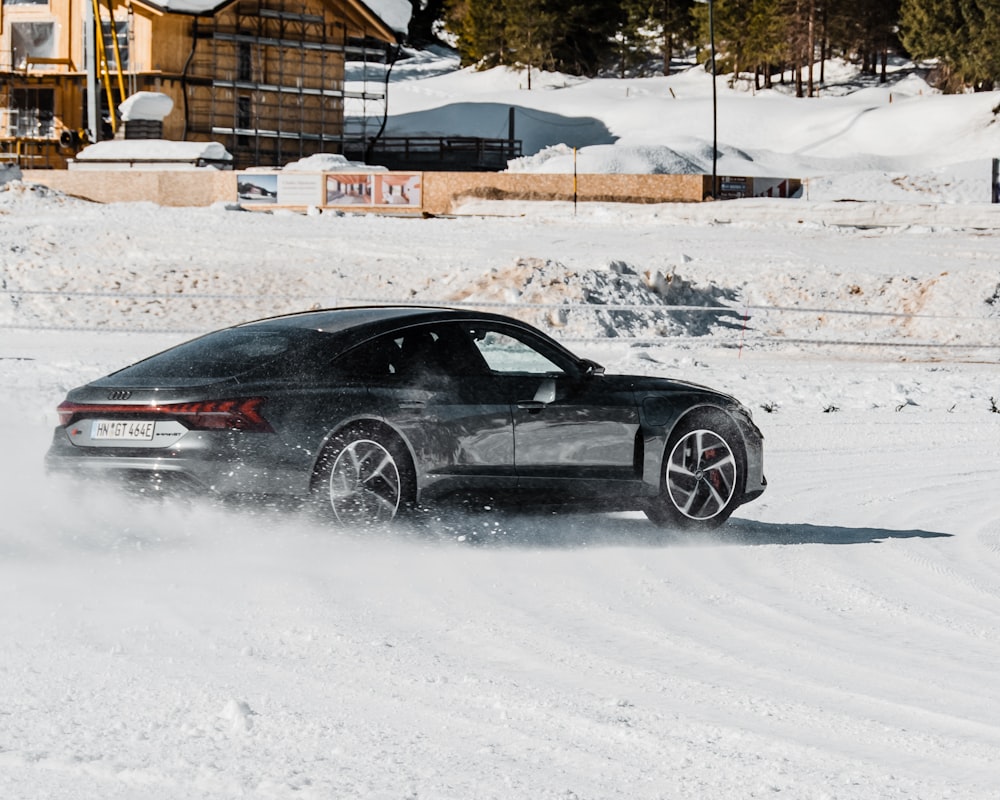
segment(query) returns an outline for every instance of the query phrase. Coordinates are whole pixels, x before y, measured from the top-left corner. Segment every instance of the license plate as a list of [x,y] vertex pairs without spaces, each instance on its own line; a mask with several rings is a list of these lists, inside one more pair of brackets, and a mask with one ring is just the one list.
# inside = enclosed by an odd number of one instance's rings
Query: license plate
[[90,439],[97,440],[143,441],[149,441],[153,439],[155,426],[155,421],[150,421],[93,420]]

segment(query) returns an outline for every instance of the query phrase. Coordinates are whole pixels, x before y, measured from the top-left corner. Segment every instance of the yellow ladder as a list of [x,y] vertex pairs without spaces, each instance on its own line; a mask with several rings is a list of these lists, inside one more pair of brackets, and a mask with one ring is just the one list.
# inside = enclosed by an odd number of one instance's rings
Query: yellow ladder
[[[113,133],[117,133],[117,116],[111,82],[111,78],[107,56],[107,48],[104,40],[103,27],[100,12],[99,0],[92,0],[95,24],[96,54],[99,72],[106,94],[109,114]],[[109,17],[120,100],[124,100],[126,96],[121,55],[112,5],[112,0],[105,0]]]

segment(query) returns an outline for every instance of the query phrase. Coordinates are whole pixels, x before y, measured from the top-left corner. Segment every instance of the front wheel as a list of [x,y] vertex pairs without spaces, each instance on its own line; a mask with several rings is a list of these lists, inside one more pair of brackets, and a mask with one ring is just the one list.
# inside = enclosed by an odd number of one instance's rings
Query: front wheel
[[646,509],[647,516],[658,525],[690,529],[713,529],[725,522],[739,503],[739,488],[743,475],[742,460],[733,443],[735,437],[729,426],[708,419],[686,426],[673,434],[667,444],[662,470],[660,495]]
[[410,504],[414,484],[412,467],[402,445],[388,437],[367,428],[356,428],[337,435],[327,448],[319,474],[318,489],[326,506],[340,525],[353,527],[374,525],[390,522]]

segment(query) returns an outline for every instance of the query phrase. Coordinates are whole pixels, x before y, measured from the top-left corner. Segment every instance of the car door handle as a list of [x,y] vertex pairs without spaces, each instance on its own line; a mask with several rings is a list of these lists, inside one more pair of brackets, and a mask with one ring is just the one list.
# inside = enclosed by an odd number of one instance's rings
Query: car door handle
[[425,406],[425,401],[401,401],[398,407],[402,410],[423,410]]
[[520,409],[536,413],[544,410],[547,404],[541,401],[535,400],[525,400],[517,402],[517,407]]

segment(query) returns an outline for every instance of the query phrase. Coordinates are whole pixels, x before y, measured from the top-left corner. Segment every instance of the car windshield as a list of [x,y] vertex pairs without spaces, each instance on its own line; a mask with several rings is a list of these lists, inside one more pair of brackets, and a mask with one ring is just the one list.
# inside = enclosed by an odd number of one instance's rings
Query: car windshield
[[123,380],[132,383],[154,379],[161,381],[168,379],[183,381],[193,380],[217,380],[245,375],[251,371],[269,373],[279,366],[283,372],[295,366],[305,355],[316,351],[315,340],[319,337],[328,338],[314,331],[299,329],[267,329],[256,327],[247,327],[222,330],[182,344],[118,371],[112,376],[116,382]]

